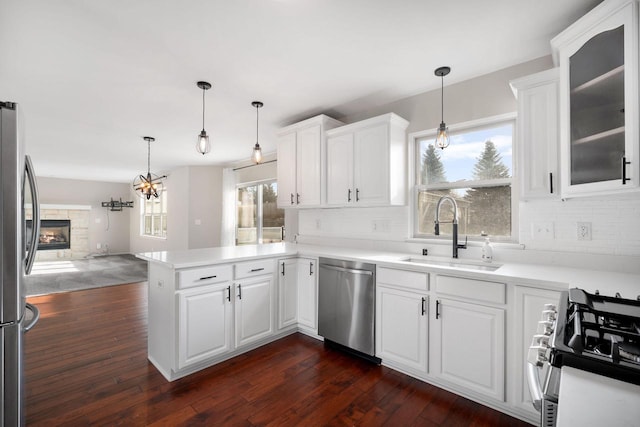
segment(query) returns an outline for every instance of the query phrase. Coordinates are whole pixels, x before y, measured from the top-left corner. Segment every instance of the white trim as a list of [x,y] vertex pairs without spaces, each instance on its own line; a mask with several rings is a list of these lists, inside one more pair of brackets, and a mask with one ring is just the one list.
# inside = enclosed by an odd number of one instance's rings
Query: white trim
[[[492,116],[451,125],[447,126],[450,132],[462,130],[469,128],[479,128],[485,126],[489,126],[501,121],[515,120],[517,117],[517,112],[508,113]],[[409,142],[414,144],[416,139],[428,136],[435,135],[438,129],[432,129],[419,131],[409,134]]]

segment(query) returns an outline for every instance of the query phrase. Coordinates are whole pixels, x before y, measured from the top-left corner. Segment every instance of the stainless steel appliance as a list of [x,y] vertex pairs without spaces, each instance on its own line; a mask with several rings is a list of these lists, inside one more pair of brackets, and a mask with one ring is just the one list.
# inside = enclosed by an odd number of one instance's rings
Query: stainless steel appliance
[[357,262],[320,258],[319,263],[319,271],[318,334],[328,340],[355,350],[369,356],[374,356],[375,350],[375,265]]
[[[545,306],[538,329],[528,353],[527,377],[534,406],[541,414],[541,425],[545,427],[561,426],[564,420],[575,420],[564,424],[571,425],[578,418],[587,420],[593,424],[596,416],[606,413],[608,425],[620,425],[615,422],[628,415],[620,411],[637,410],[640,400],[640,300],[634,300],[588,293],[583,290],[575,288],[562,293],[558,307],[550,304]],[[611,380],[628,384],[635,393],[617,395],[615,386],[605,393],[603,384]],[[580,382],[591,385],[574,392],[568,389],[568,374],[573,380],[577,371]],[[579,399],[580,414],[570,413],[576,407],[575,398]],[[615,411],[609,409],[621,403],[623,409]],[[600,402],[593,406],[590,401]]]
[[[24,414],[23,334],[34,326],[40,316],[36,307],[26,303],[23,281],[25,275],[29,274],[34,261],[39,233],[39,209],[36,182],[30,159],[24,152],[24,145],[19,126],[18,104],[7,102],[0,102],[0,158],[2,167],[0,171],[0,236],[2,241],[0,251],[0,343],[1,353],[0,384],[0,426],[6,427],[24,425],[25,421]],[[32,217],[34,228],[27,234],[26,217],[29,213]],[[29,317],[28,311],[33,312]]]

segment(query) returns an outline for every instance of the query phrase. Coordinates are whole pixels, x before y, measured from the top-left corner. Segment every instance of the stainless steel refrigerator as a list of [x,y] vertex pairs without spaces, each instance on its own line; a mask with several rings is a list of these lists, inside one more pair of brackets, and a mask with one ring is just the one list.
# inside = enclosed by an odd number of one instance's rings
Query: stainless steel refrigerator
[[[24,385],[24,366],[23,335],[38,322],[39,314],[37,308],[25,301],[24,277],[30,273],[37,247],[40,220],[36,181],[30,158],[26,156],[18,105],[10,102],[0,102],[0,235],[2,242],[0,249],[0,351],[1,358],[0,377],[0,427],[20,426],[25,424]],[[27,217],[32,220],[33,226],[27,230]]]

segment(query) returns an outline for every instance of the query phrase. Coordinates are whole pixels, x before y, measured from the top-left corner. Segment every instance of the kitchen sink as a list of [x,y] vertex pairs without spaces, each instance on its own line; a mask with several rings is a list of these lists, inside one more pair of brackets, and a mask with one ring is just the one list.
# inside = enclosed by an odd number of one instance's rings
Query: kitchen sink
[[455,268],[471,270],[484,271],[495,271],[502,266],[499,264],[490,264],[465,262],[459,261],[437,260],[425,258],[410,258],[404,259],[402,261],[427,265],[450,267]]

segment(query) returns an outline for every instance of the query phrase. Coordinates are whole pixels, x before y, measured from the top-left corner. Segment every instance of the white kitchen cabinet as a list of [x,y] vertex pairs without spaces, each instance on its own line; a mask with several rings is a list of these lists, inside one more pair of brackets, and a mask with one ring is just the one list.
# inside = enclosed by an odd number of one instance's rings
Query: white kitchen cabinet
[[297,261],[297,292],[298,298],[297,302],[298,320],[298,325],[301,330],[313,334],[317,334],[317,269],[318,263],[316,258],[299,258]]
[[428,338],[428,297],[424,294],[396,289],[391,287],[378,285],[376,289],[376,356],[382,359],[384,364],[424,376],[427,372]]
[[554,61],[560,67],[560,149],[562,176],[561,192],[563,198],[617,193],[638,189],[640,181],[638,86],[638,0],[605,0],[551,41]]
[[[502,306],[505,302],[505,284],[501,283],[449,276],[436,276],[436,294],[432,310],[430,326],[432,340],[430,344],[430,372],[438,378],[499,401],[504,402],[505,393],[505,310]],[[467,302],[462,302],[459,298],[464,298]],[[495,307],[486,304],[500,305]]]
[[406,201],[406,130],[408,122],[395,114],[390,113],[327,131],[327,163],[326,206],[369,206],[404,205]]
[[533,408],[528,386],[526,369],[528,349],[531,344],[533,335],[537,333],[538,323],[541,319],[541,314],[545,304],[558,305],[560,298],[560,292],[551,290],[522,286],[514,286],[515,302],[513,308],[513,323],[514,327],[511,334],[513,344],[511,348],[516,373],[510,379],[512,394],[509,399],[519,409],[533,416],[540,416]]
[[559,72],[558,68],[554,68],[509,82],[517,99],[517,136],[519,157],[521,192],[520,196],[522,200],[541,199],[559,199],[560,191],[559,186],[560,180],[558,164],[558,96]]
[[178,303],[178,370],[201,362],[232,350],[233,346],[233,304],[231,300],[231,283],[223,283],[214,285],[202,286],[176,292]]
[[272,274],[269,274],[241,280],[236,283],[235,321],[236,337],[236,347],[244,346],[268,337],[274,333],[274,279]]
[[325,131],[343,124],[327,116],[320,115],[282,129],[278,132],[277,153],[278,164],[277,169],[278,191],[277,203],[279,207],[317,207],[322,203],[324,188],[322,184],[324,180]]
[[282,329],[296,324],[298,317],[298,259],[296,258],[278,260],[278,329]]

